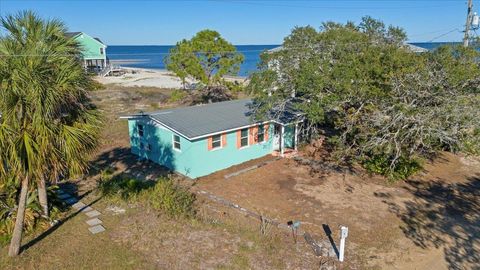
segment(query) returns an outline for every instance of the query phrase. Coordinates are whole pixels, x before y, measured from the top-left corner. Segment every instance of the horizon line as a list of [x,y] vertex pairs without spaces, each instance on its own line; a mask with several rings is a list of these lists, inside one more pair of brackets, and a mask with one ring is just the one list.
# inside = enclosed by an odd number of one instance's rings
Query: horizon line
[[[109,46],[174,46],[177,44],[106,44]],[[406,41],[406,43],[460,43],[463,41]],[[282,44],[232,44],[235,46],[282,46]]]

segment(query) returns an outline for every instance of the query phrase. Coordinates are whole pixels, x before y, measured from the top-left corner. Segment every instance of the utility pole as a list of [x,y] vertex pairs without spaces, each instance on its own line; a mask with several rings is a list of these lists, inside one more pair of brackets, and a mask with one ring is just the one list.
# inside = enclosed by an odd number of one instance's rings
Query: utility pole
[[469,43],[469,35],[472,19],[472,15],[473,5],[472,0],[468,0],[467,13],[466,23],[465,28],[464,38],[463,43],[464,47],[468,47]]

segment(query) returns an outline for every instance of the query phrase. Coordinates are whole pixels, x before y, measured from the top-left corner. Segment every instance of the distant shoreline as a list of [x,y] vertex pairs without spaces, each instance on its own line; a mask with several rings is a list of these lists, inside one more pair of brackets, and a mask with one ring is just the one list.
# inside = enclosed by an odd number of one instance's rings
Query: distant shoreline
[[[120,66],[120,68],[127,71],[125,74],[118,76],[96,77],[96,80],[104,84],[113,84],[125,87],[150,87],[174,89],[182,89],[183,87],[182,81],[173,73],[164,69],[141,68]],[[247,77],[233,76],[225,76],[226,81],[236,81],[241,84],[247,81]],[[195,81],[191,79],[187,79],[187,85],[196,85]]]
[[[152,69],[157,70],[162,70],[166,69],[165,62],[165,57],[167,57],[172,46],[162,45],[153,45],[149,46],[137,45],[136,46],[130,45],[126,46],[118,45],[110,45],[106,50],[108,59],[114,64],[127,67]],[[239,75],[244,78],[257,70],[258,65],[260,62],[260,54],[265,51],[267,51],[278,46],[279,45],[236,45],[237,51],[241,52],[245,57],[243,62],[240,66]]]

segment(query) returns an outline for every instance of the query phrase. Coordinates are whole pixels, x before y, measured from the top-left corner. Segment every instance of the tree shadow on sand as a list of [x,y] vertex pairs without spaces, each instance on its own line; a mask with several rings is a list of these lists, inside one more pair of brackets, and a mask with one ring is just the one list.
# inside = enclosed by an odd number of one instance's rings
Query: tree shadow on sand
[[139,179],[152,180],[159,177],[166,176],[173,172],[168,168],[146,159],[132,153],[130,147],[118,147],[104,152],[99,155],[93,160],[91,161],[92,169],[89,173],[91,177],[103,170],[110,169],[121,171],[123,174],[127,174]]
[[[101,171],[110,168],[124,175],[132,176],[137,179],[146,180],[157,180],[159,177],[166,176],[172,173],[169,169],[148,160],[139,158],[137,155],[132,154],[130,147],[119,147],[103,152],[91,161],[91,168],[89,172],[85,177],[94,177],[100,175]],[[58,185],[69,194],[75,196],[76,199],[81,200],[97,188],[97,182],[86,183],[83,178],[72,181],[63,181]],[[29,241],[22,247],[22,252],[27,250],[51,234],[69,220],[83,212],[80,210],[75,210],[60,220],[54,225]],[[101,199],[104,196],[102,195],[86,205],[91,206]]]
[[380,197],[389,205],[390,210],[398,216],[403,222],[401,228],[404,234],[418,246],[425,249],[430,247],[443,248],[449,269],[480,269],[480,175],[468,178],[465,183],[446,183],[440,179],[433,181],[408,180],[405,189],[414,195],[414,200],[405,202],[402,206],[392,201],[392,194],[384,193],[375,193],[375,196]]

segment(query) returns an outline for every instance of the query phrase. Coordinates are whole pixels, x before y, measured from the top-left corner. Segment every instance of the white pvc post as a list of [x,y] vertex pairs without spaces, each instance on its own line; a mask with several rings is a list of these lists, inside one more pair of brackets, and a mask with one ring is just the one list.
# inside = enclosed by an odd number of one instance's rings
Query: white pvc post
[[344,255],[345,245],[345,241],[348,235],[348,227],[344,226],[341,226],[341,235],[340,244],[339,257],[339,261],[342,262],[344,261]]

